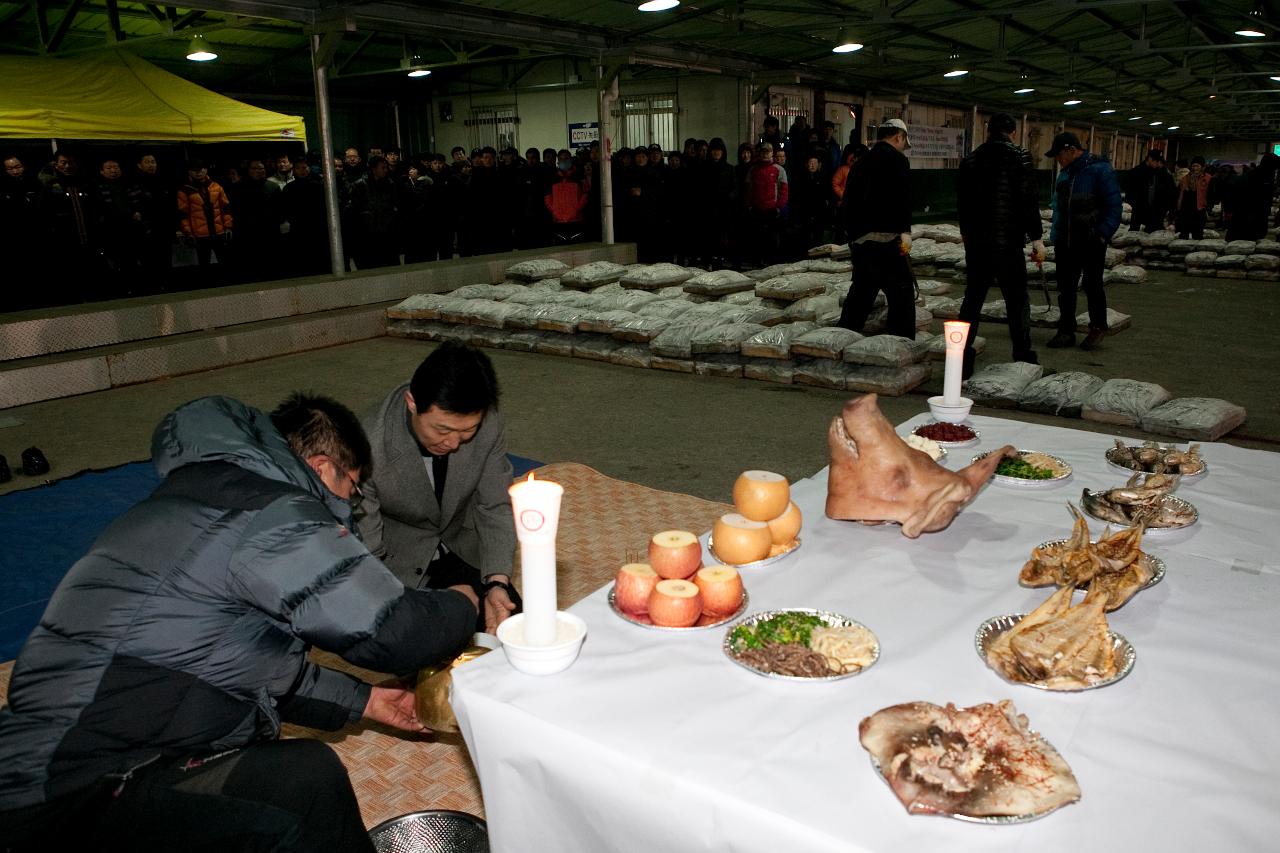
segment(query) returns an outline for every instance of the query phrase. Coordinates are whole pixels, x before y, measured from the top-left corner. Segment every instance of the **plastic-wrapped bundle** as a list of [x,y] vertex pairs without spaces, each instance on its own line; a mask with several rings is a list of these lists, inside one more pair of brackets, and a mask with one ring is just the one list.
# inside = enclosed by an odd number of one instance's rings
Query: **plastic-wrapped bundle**
[[652,353],[647,346],[638,344],[626,343],[611,352],[608,359],[610,363],[624,366],[642,368],[651,368]]
[[918,279],[917,286],[920,293],[926,295],[942,295],[948,293],[954,286],[952,282],[945,282],[932,279]]
[[800,363],[796,365],[793,374],[793,383],[795,384],[844,390],[847,388],[847,377],[857,369],[853,366],[837,361],[819,359],[811,362]]
[[754,294],[754,282],[752,290],[730,294],[720,299],[722,303],[744,306],[760,307],[764,306],[764,300]]
[[621,341],[636,342],[646,344],[660,334],[675,321],[668,318],[636,315],[633,319],[615,322],[612,337]]
[[1248,414],[1244,408],[1223,399],[1211,398],[1176,398],[1152,409],[1140,418],[1143,431],[1163,434],[1192,440],[1215,441],[1244,423]]
[[528,285],[516,282],[505,281],[490,286],[490,292],[488,298],[498,301],[504,301],[514,295],[526,292],[528,291]]
[[1083,404],[1102,386],[1103,380],[1093,375],[1081,372],[1067,371],[1038,379],[1028,384],[1018,398],[1018,406],[1025,410],[1067,417],[1080,417]]
[[869,365],[845,365],[851,369],[846,374],[845,389],[865,393],[874,393],[884,396],[902,396],[926,382],[931,376],[931,368],[926,364],[910,364],[902,367],[888,367]]
[[1003,322],[1007,321],[1007,308],[1003,299],[999,299],[984,303],[980,310],[980,319],[998,322]]
[[505,332],[497,328],[474,325],[470,341],[472,345],[480,347],[500,348],[504,346],[506,337],[511,332]]
[[1127,265],[1122,265],[1104,271],[1103,279],[1104,283],[1115,283],[1136,284],[1146,282],[1148,277],[1146,269],[1142,267]]
[[530,283],[528,286],[530,290],[545,291],[561,291],[565,289],[558,278],[550,278]]
[[923,307],[931,313],[935,318],[952,319],[958,318],[962,300],[943,296],[929,296],[925,295]]
[[686,280],[682,285],[685,292],[715,297],[724,296],[734,293],[754,290],[755,281],[738,272],[726,269],[700,273]]
[[534,344],[536,353],[568,357],[572,356],[575,343],[577,339],[575,335],[556,332],[544,332],[540,338]]
[[761,306],[743,306],[745,312],[738,317],[741,322],[747,322],[756,323],[766,327],[780,324],[788,321],[788,317],[784,311],[778,309]]
[[1154,249],[1167,249],[1170,244],[1177,238],[1177,234],[1173,231],[1166,231],[1147,232],[1141,236],[1140,243],[1144,250],[1149,248]]
[[694,366],[694,372],[698,375],[725,378],[742,378],[743,374],[742,366],[737,356],[721,355],[701,355],[695,357]]
[[635,309],[635,313],[642,316],[660,317],[668,319],[676,319],[684,316],[694,308],[695,304],[683,299],[669,299],[667,300],[657,300],[643,305]]
[[516,303],[506,303],[509,309],[504,319],[504,328],[516,330],[532,330],[537,328],[537,320],[539,316],[538,309],[534,306]]
[[1253,270],[1275,270],[1280,269],[1280,256],[1267,254],[1253,254],[1247,257],[1244,265],[1246,269]]
[[760,361],[749,360],[742,365],[744,378],[786,384],[792,384],[794,376],[795,366],[789,361],[766,360]]
[[533,331],[511,331],[504,336],[503,348],[523,352],[536,352],[536,344],[544,333]]
[[821,327],[800,334],[791,341],[790,350],[793,355],[801,355],[833,360],[841,360],[845,348],[864,339],[861,334],[850,330],[838,327]]
[[851,363],[876,366],[900,367],[923,360],[927,354],[927,348],[913,339],[892,335],[878,335],[848,344],[842,352],[843,360]]
[[[883,306],[876,308],[870,313],[862,331],[866,335],[879,335],[885,331],[888,314],[888,308]],[[927,329],[933,320],[933,315],[925,308],[916,305],[914,328],[918,330]]]
[[674,324],[650,341],[650,348],[654,355],[679,359],[690,359],[692,355],[692,340],[697,333],[714,328],[723,323],[718,319],[705,319],[699,321]]
[[781,324],[761,331],[742,341],[740,351],[743,356],[755,358],[772,359],[787,359],[791,358],[790,347],[795,338],[818,327],[812,322],[794,322]]
[[1168,249],[1171,255],[1184,255],[1188,253],[1197,251],[1199,247],[1198,241],[1187,239],[1176,239],[1170,243]]
[[625,345],[621,342],[607,338],[594,338],[575,343],[573,353],[573,357],[596,361],[607,362],[611,360],[611,354]]
[[435,320],[440,319],[440,312],[443,307],[451,307],[461,302],[454,297],[440,294],[416,294],[407,298],[398,304],[387,309],[387,318],[398,319]]
[[1249,255],[1256,251],[1256,242],[1251,240],[1235,240],[1227,243],[1225,252],[1230,255]]
[[1083,405],[1081,414],[1084,419],[1099,422],[1137,427],[1145,415],[1156,407],[1169,401],[1173,396],[1160,385],[1130,379],[1114,378],[1106,381]]
[[487,299],[492,297],[492,285],[485,283],[462,286],[450,292],[448,295],[462,299]]
[[506,269],[505,275],[510,278],[526,281],[537,281],[549,278],[558,277],[570,269],[568,265],[556,259],[547,258],[522,261],[512,265]]
[[757,282],[765,281],[778,276],[801,273],[807,271],[807,264],[803,262],[793,262],[772,265],[759,269],[746,271],[746,276]]
[[1040,264],[1027,262],[1026,267],[1027,276],[1030,282],[1038,282],[1042,273],[1047,280],[1055,280],[1057,272],[1056,262],[1050,261],[1046,261]]
[[579,330],[586,333],[611,334],[615,331],[618,323],[625,323],[638,317],[633,312],[621,310],[606,310],[604,311],[588,311],[583,314],[578,326]]
[[573,269],[560,275],[560,281],[563,287],[575,289],[594,289],[619,280],[628,269],[623,265],[608,261],[595,261]]
[[620,283],[625,289],[655,290],[684,283],[694,277],[694,273],[684,267],[669,263],[658,263],[639,269],[629,271],[621,277]]
[[694,355],[707,354],[738,354],[743,341],[760,332],[765,331],[765,327],[758,324],[741,322],[733,322],[716,326],[696,332],[691,339],[691,351]]
[[557,305],[541,309],[537,322],[537,328],[542,330],[560,332],[566,334],[571,334],[577,330],[578,324],[587,309],[564,305]]
[[963,384],[964,394],[980,405],[1009,408],[1017,405],[1022,393],[1029,384],[1043,377],[1043,367],[1037,364],[1031,364],[1024,362],[1011,362],[989,365],[979,370]]
[[388,336],[433,341],[439,340],[442,332],[453,328],[451,325],[437,320],[425,320],[388,318],[386,326]]
[[1108,247],[1105,251],[1104,266],[1108,268],[1113,267],[1124,262],[1127,253],[1119,249]]
[[1221,254],[1226,252],[1227,245],[1226,241],[1218,238],[1211,238],[1207,237],[1198,241],[1198,247],[1200,251],[1210,251]]
[[851,269],[851,262],[847,260],[828,259],[819,259],[808,261],[808,271],[822,273],[849,273]]
[[1187,268],[1212,267],[1218,256],[1216,252],[1206,251],[1201,250],[1189,253],[1184,257]]
[[806,297],[815,296],[825,293],[827,281],[822,274],[802,272],[777,276],[758,283],[755,288],[755,294],[763,298],[792,302]]
[[1246,256],[1241,254],[1225,254],[1219,256],[1214,263],[1215,268],[1220,269],[1226,268],[1230,269],[1239,268],[1243,268],[1245,264]]
[[823,293],[818,295],[812,296],[797,300],[789,305],[784,312],[788,320],[794,321],[809,320],[815,320],[818,315],[840,308],[838,297]]
[[692,374],[694,371],[694,361],[690,358],[676,358],[655,354],[651,354],[651,366],[653,369]]

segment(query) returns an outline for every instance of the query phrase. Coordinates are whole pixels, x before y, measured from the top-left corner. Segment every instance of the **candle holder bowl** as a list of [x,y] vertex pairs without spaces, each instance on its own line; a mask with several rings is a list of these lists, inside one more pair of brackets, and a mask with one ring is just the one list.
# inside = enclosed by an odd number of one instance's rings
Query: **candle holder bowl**
[[563,671],[576,661],[587,633],[587,625],[580,617],[562,610],[556,613],[558,638],[568,628],[573,637],[544,646],[534,646],[526,643],[523,636],[524,614],[513,615],[499,625],[497,635],[507,659],[516,670],[529,675],[549,675]]
[[958,405],[946,405],[943,396],[938,395],[928,398],[928,404],[932,415],[936,421],[959,424],[965,422],[968,417],[974,401],[969,398],[961,397]]

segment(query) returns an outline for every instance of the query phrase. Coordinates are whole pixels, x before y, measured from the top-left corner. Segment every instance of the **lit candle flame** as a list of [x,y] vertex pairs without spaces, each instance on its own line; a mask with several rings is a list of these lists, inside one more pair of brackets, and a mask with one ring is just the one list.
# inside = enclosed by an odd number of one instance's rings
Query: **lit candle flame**
[[531,470],[527,478],[526,482],[532,482],[534,479],[534,474]]

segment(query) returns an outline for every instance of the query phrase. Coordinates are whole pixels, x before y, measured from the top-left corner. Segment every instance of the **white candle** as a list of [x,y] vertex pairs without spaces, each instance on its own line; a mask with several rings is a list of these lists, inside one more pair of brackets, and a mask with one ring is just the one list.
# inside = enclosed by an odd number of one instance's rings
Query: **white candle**
[[528,479],[514,484],[509,488],[517,536],[521,545],[522,588],[525,642],[530,645],[550,645],[555,642],[557,629],[556,574],[556,560],[555,541],[563,489],[560,484],[545,480],[537,481],[531,472]]
[[969,322],[957,321],[945,321],[944,330],[946,350],[944,376],[943,403],[947,406],[960,406],[964,349],[970,326]]

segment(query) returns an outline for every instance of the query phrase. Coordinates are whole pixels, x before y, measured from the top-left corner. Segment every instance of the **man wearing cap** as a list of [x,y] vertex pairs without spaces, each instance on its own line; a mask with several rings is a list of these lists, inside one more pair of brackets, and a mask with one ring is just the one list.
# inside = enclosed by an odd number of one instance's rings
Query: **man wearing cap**
[[1132,208],[1131,227],[1135,230],[1142,229],[1148,232],[1163,230],[1176,194],[1176,187],[1172,177],[1166,168],[1164,155],[1159,149],[1150,149],[1144,162],[1135,167],[1127,173],[1126,197]]
[[853,271],[850,290],[843,307],[839,325],[861,333],[879,291],[884,290],[888,306],[887,333],[914,339],[915,331],[914,289],[907,255],[910,249],[911,209],[908,159],[904,153],[910,146],[906,123],[894,117],[878,127],[876,145],[850,168],[840,211],[849,238]]
[[1030,152],[1012,142],[1011,135],[1017,128],[1013,116],[996,112],[988,122],[988,139],[960,163],[957,191],[959,222],[966,252],[967,286],[958,318],[971,324],[964,354],[964,376],[972,375],[975,353],[972,343],[976,335],[983,303],[993,281],[998,283],[1006,304],[1013,359],[1034,364],[1039,363],[1031,343],[1027,272],[1022,249],[1027,241],[1032,241],[1032,260],[1043,261],[1044,249],[1035,175]]
[[1053,209],[1051,232],[1057,266],[1060,316],[1057,334],[1047,343],[1052,349],[1075,345],[1077,282],[1081,282],[1088,303],[1089,331],[1080,348],[1091,351],[1100,345],[1108,330],[1106,299],[1102,277],[1107,243],[1120,225],[1122,201],[1118,181],[1109,163],[1085,150],[1076,134],[1064,132],[1055,136],[1051,147],[1045,156],[1054,158],[1060,168],[1051,205]]

